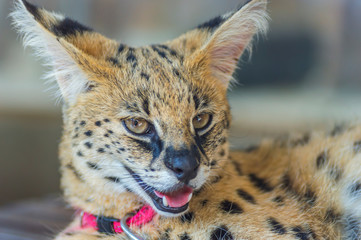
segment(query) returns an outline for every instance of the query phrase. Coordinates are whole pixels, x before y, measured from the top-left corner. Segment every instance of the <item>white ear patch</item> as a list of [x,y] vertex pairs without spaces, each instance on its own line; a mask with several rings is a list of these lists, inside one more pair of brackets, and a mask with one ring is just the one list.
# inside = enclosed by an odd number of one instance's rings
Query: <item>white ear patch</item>
[[[34,16],[29,12],[23,2],[19,0],[15,0],[15,9],[10,15],[13,20],[13,25],[23,38],[24,48],[29,46],[34,49],[34,55],[42,60],[45,66],[49,67],[49,72],[44,76],[48,81],[52,83],[56,80],[58,84],[59,88],[55,87],[50,87],[56,89],[55,94],[57,98],[62,96],[65,101],[71,104],[75,101],[79,93],[83,92],[87,88],[88,82],[86,75],[78,66],[74,59],[69,55],[65,49],[57,39],[56,36],[35,20]],[[52,20],[61,22],[64,18],[64,17],[58,14],[46,12],[45,10],[39,9],[39,13]]]

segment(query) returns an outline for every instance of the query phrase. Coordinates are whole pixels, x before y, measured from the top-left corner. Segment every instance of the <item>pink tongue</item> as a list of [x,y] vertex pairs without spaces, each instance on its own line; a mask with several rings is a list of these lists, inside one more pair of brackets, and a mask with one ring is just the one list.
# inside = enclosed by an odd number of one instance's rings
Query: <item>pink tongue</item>
[[186,186],[174,192],[167,193],[163,193],[156,191],[154,191],[157,196],[161,198],[164,196],[166,197],[168,204],[170,207],[177,208],[181,207],[187,204],[188,203],[189,195],[193,192],[192,188]]

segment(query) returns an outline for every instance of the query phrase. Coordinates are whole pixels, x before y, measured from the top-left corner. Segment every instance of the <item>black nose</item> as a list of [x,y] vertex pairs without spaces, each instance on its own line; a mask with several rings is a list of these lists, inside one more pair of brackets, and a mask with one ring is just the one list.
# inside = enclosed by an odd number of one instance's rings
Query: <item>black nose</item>
[[188,184],[190,180],[195,178],[196,177],[199,166],[199,155],[197,152],[186,150],[188,149],[178,150],[174,150],[171,146],[166,149],[165,163],[166,167],[173,171],[178,180],[187,184]]

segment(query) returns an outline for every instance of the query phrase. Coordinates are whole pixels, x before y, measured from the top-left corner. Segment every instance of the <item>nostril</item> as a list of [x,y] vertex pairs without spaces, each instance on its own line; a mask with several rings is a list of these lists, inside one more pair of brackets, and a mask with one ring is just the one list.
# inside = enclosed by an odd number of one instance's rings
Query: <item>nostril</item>
[[179,168],[175,168],[173,171],[177,174],[182,174],[184,172],[183,169]]

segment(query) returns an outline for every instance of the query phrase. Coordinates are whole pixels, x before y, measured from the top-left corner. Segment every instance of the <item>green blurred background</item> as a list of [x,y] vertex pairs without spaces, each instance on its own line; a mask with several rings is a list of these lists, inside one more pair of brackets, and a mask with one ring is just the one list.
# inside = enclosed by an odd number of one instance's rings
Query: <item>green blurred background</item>
[[[289,131],[306,131],[310,129],[326,129],[336,122],[357,120],[361,113],[361,0],[272,0],[269,5],[269,10],[272,21],[268,37],[257,40],[251,61],[245,56],[240,64],[242,70],[235,72],[239,84],[233,88],[229,95],[233,110],[232,148],[243,147],[258,141],[262,137],[281,135]],[[13,0],[0,0],[0,205],[22,199],[40,197],[52,193],[59,194],[59,182],[57,148],[61,134],[61,106],[56,105],[50,94],[45,92],[46,88],[41,77],[45,70],[31,54],[30,50],[23,50],[21,40],[11,28],[8,16]],[[222,14],[238,6],[242,0],[95,0],[31,0],[31,2],[61,13],[88,25],[107,36],[135,46],[160,42],[173,38],[218,14]]]

